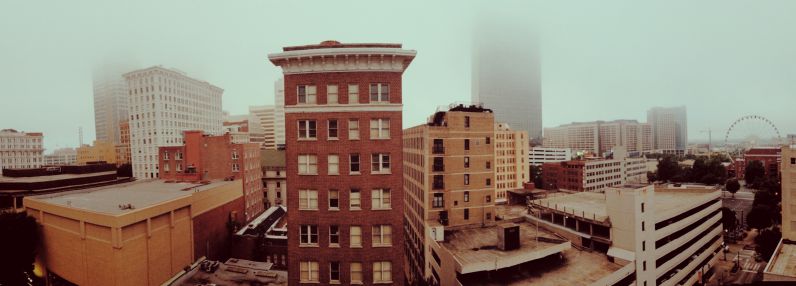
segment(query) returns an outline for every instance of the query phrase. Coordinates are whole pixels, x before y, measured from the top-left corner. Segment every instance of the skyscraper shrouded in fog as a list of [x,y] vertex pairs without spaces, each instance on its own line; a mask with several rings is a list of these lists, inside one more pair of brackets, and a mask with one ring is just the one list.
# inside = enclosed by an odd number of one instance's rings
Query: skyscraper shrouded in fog
[[95,72],[93,80],[94,110],[95,122],[96,140],[117,144],[121,144],[120,123],[127,120],[128,116],[128,92],[126,80],[121,76],[121,72],[108,69]]
[[687,115],[685,106],[677,107],[655,107],[648,110],[648,123],[652,125],[654,148],[666,154],[684,154],[688,140],[687,135]]
[[505,20],[498,21],[494,19],[490,21],[483,21],[475,29],[473,41],[472,80],[472,101],[481,103],[494,111],[496,122],[506,122],[513,130],[527,131],[531,141],[541,141],[542,133],[541,82],[538,38],[535,30],[526,24],[522,25]]

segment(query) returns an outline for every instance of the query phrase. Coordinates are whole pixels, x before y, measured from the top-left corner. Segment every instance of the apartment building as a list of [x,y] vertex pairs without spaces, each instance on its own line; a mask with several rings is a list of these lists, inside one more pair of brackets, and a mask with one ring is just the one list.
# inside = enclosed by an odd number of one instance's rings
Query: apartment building
[[688,140],[687,133],[687,114],[685,105],[677,107],[655,107],[648,110],[647,114],[648,118],[647,122],[652,125],[654,149],[657,151],[668,154],[676,154],[681,155],[685,153]]
[[39,168],[43,163],[43,134],[39,132],[24,132],[11,129],[0,130],[0,176],[5,169]]
[[625,146],[630,154],[639,154],[652,152],[653,148],[652,125],[638,122],[634,120],[616,120],[611,121],[577,122],[552,128],[545,128],[545,139],[543,143],[543,147],[556,148],[565,148],[588,152],[602,156],[604,152],[608,152],[616,146]]
[[526,216],[541,226],[567,238],[573,243],[607,254],[605,259],[622,267],[618,271],[596,285],[694,285],[715,264],[722,249],[722,235],[720,190],[712,186],[690,185],[625,185],[607,188],[603,193],[586,192],[541,199],[531,201],[532,215]]
[[553,163],[557,162],[568,161],[573,158],[573,154],[572,149],[566,148],[559,148],[537,147],[530,148],[528,160],[529,164],[537,166],[546,163]]
[[83,145],[77,148],[77,164],[83,165],[94,162],[104,162],[112,164],[116,164],[117,155],[116,152],[117,149],[113,142],[97,140],[95,140],[92,145]]
[[134,71],[123,74],[128,86],[131,157],[134,177],[139,179],[150,178],[156,178],[160,172],[158,164],[158,148],[162,146],[181,146],[183,141],[182,132],[188,130],[201,130],[208,134],[215,135],[222,135],[222,89],[207,82],[191,78],[181,71],[156,66]]
[[221,179],[236,179],[241,181],[245,206],[242,216],[245,222],[249,222],[265,210],[263,199],[260,162],[260,146],[255,143],[234,143],[230,134],[218,136],[207,136],[201,131],[183,131],[184,145],[180,146],[165,146],[159,148],[159,178],[171,181],[178,181],[197,182]]
[[509,190],[522,189],[524,182],[530,181],[530,166],[526,157],[529,147],[529,139],[527,131],[512,130],[508,124],[502,123],[497,123],[494,130],[495,132],[494,136],[495,140],[494,146],[495,152],[494,158],[495,164],[495,198],[496,202],[506,202],[507,198],[506,193]]
[[283,69],[286,137],[287,185],[288,251],[291,255],[288,264],[290,285],[362,284],[367,285],[382,284],[403,285],[403,206],[404,194],[402,186],[402,74],[415,57],[416,51],[403,49],[400,44],[344,44],[334,41],[326,41],[319,44],[283,48],[282,52],[269,55],[270,62]]
[[54,150],[51,154],[43,155],[43,166],[51,166],[72,165],[76,164],[77,157],[76,148],[61,148]]
[[285,157],[286,155],[284,150],[261,150],[261,158],[262,178],[264,189],[264,199],[266,202],[266,206],[287,205],[286,201],[287,197],[286,192],[287,188],[286,171],[287,171]]
[[553,163],[546,163],[542,165],[542,174],[543,188],[548,190],[563,189],[574,191],[597,191],[608,187],[622,185],[629,183],[646,183],[647,161],[644,157],[628,157],[624,147],[616,146],[609,154],[609,158],[595,158],[572,160]]

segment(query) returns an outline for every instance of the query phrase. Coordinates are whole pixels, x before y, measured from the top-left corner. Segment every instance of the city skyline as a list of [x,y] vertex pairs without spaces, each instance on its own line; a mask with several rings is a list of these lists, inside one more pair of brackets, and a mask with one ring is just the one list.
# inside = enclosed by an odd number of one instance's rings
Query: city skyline
[[[337,17],[323,11],[353,8],[322,3],[305,12],[309,16],[332,24],[323,26],[294,25],[290,31],[278,28],[297,14],[298,3],[251,3],[235,7],[195,6],[184,12],[179,4],[142,3],[120,9],[109,9],[112,4],[89,2],[44,8],[26,2],[4,10],[0,28],[10,45],[2,45],[0,59],[5,66],[0,73],[8,82],[3,100],[22,107],[3,111],[0,120],[6,127],[45,134],[44,145],[47,150],[78,146],[78,127],[84,128],[84,143],[93,140],[92,71],[99,66],[118,64],[136,69],[159,65],[177,68],[197,78],[214,83],[225,90],[223,108],[233,114],[244,114],[249,106],[273,103],[273,81],[279,78],[279,71],[267,63],[267,53],[282,46],[334,40],[345,42],[399,42],[425,52],[416,60],[417,71],[407,75],[404,128],[424,122],[437,106],[471,99],[471,32],[474,19],[493,11],[502,15],[530,14],[540,24],[544,128],[575,121],[611,119],[645,119],[647,109],[657,106],[687,106],[689,113],[689,139],[706,142],[708,127],[722,134],[735,118],[750,114],[763,114],[777,125],[783,135],[796,132],[796,122],[790,120],[786,106],[769,102],[794,102],[795,83],[784,75],[795,73],[796,57],[787,52],[796,48],[796,41],[786,36],[787,28],[796,24],[781,5],[762,3],[750,8],[741,2],[713,2],[683,4],[587,3],[572,9],[563,4],[526,3],[501,8],[461,7],[460,12],[439,22],[435,15],[448,9],[448,2],[427,4],[422,8],[394,7],[404,13],[357,13],[357,17]],[[733,104],[715,105],[713,98],[729,98]],[[170,21],[177,11],[188,14],[179,14],[177,24]],[[228,15],[217,21],[204,21],[219,15]],[[405,14],[413,15],[413,21],[402,21]],[[136,17],[146,11],[147,17]],[[25,24],[26,29],[13,29]],[[623,5],[628,9],[613,9]]]

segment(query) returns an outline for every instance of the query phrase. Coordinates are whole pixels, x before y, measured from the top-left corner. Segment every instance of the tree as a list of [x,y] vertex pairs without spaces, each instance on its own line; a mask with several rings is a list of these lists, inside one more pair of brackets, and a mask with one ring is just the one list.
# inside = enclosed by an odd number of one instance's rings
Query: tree
[[681,173],[681,169],[677,161],[673,156],[669,155],[670,156],[664,156],[659,159],[657,167],[657,176],[658,180],[663,181],[670,181],[676,176]]
[[730,179],[729,181],[728,179],[725,185],[726,190],[732,194],[732,195],[734,199],[735,192],[736,194],[740,189],[740,184],[737,179]]
[[542,171],[542,166],[531,165],[530,168],[530,176],[532,177],[532,181],[537,189],[539,189],[543,188]]
[[738,220],[735,212],[727,207],[723,207],[721,208],[722,214],[722,220],[723,228],[726,230],[730,230],[730,231],[734,230],[737,225]]
[[652,183],[658,180],[657,175],[655,172],[649,172],[648,170],[647,174],[647,178],[649,183]]
[[773,253],[774,253],[775,249],[781,238],[782,234],[779,228],[775,227],[774,228],[762,230],[759,235],[755,238],[756,248],[757,253],[759,253],[763,259],[763,260],[768,261]]
[[764,205],[770,207],[776,206],[778,203],[776,197],[771,193],[766,191],[760,190],[761,191],[756,191],[754,197],[753,206],[757,206]]
[[42,285],[44,282],[33,274],[34,263],[40,238],[37,224],[34,218],[29,216],[25,213],[0,213],[0,252],[0,285]]
[[750,186],[755,187],[758,180],[764,179],[765,175],[765,168],[762,163],[762,162],[757,160],[753,160],[748,163],[745,169],[744,178],[746,180],[746,184]]
[[770,227],[773,223],[773,212],[771,207],[767,205],[758,205],[753,208],[747,215],[747,223],[749,227],[758,229],[762,229]]

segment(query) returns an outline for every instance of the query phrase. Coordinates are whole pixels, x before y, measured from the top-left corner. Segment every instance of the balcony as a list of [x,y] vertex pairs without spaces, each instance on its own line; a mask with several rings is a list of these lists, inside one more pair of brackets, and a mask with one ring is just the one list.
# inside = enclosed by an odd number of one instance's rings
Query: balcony
[[443,154],[445,153],[445,149],[443,145],[438,145],[436,144],[432,146],[432,153],[435,154]]

